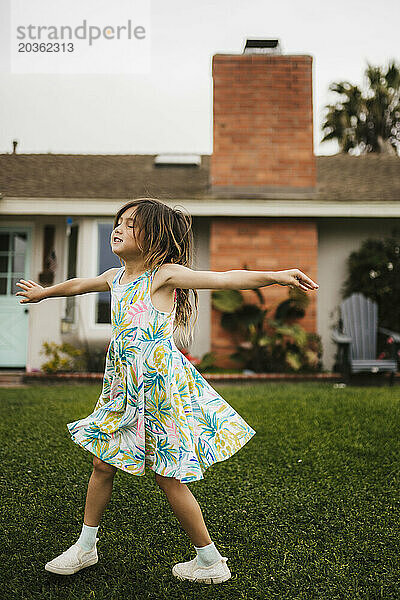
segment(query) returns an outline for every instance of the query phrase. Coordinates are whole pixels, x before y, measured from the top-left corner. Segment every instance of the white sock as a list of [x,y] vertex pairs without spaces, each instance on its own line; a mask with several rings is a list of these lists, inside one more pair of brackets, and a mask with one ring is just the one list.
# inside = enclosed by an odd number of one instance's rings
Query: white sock
[[210,566],[219,560],[223,556],[219,552],[215,546],[214,542],[212,542],[206,546],[200,547],[195,547],[197,554],[197,562],[199,566],[207,567]]
[[92,549],[95,543],[96,539],[97,532],[100,526],[94,527],[96,526],[88,526],[83,523],[82,530],[79,538],[77,542],[86,552]]

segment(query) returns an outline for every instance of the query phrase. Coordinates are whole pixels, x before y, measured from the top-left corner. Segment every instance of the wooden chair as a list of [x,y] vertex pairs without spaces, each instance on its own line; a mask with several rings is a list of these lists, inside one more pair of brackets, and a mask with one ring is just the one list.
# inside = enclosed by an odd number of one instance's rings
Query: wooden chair
[[[360,293],[353,293],[340,304],[342,331],[335,329],[332,334],[332,340],[336,342],[338,346],[337,364],[341,373],[348,382],[352,373],[370,372],[368,373],[390,372],[390,385],[393,385],[395,373],[398,369],[397,350],[400,346],[400,334],[378,326],[378,310],[377,303]],[[391,347],[391,355],[389,359],[377,359],[377,335],[378,331],[394,338]]]

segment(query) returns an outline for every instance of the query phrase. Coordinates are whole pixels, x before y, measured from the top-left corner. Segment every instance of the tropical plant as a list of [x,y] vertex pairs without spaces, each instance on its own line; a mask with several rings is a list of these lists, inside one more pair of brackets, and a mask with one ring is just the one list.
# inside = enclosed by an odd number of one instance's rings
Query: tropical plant
[[380,153],[399,154],[400,148],[400,68],[393,59],[386,69],[368,64],[365,73],[365,77],[367,89],[365,93],[356,85],[346,81],[330,83],[329,90],[340,95],[340,99],[334,104],[325,105],[327,112],[322,128],[324,135],[322,142],[335,139],[338,143],[341,152],[367,153],[372,152]]
[[289,288],[289,298],[280,303],[276,309],[273,318],[266,318],[268,311],[264,306],[264,300],[259,288],[251,290],[256,294],[259,304],[245,302],[242,293],[238,290],[216,290],[212,292],[212,302],[214,307],[222,313],[221,320],[221,326],[232,334],[236,339],[236,351],[229,356],[243,367],[258,372],[283,372],[316,371],[322,368],[321,358],[322,354],[321,340],[317,334],[306,332],[295,320],[304,316],[306,307],[309,301],[306,293],[296,288]]

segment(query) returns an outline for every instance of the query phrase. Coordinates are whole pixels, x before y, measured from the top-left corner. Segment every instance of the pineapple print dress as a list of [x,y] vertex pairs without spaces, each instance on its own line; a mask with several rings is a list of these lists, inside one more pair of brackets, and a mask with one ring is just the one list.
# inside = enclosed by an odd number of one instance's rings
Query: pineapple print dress
[[151,284],[158,267],[147,271],[132,282],[121,284],[120,279],[124,271],[122,266],[113,280],[111,290],[111,315],[112,333],[107,352],[102,390],[93,412],[85,418],[66,424],[72,440],[104,461],[122,470],[135,475],[144,475],[146,463],[151,470],[164,476],[174,477],[184,483],[203,479],[203,472],[214,463],[225,460],[242,448],[256,433],[232,407],[215,391],[177,347],[173,338],[173,326],[176,309],[176,290],[173,310],[169,313],[160,311],[153,306],[150,295]]

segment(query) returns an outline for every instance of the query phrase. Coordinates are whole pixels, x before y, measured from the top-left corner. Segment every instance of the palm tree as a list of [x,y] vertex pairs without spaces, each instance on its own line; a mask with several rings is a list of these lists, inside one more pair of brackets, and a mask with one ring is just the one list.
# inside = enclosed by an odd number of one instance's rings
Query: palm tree
[[364,153],[370,152],[396,154],[400,153],[400,68],[392,59],[385,74],[381,67],[368,64],[365,73],[368,89],[365,96],[357,86],[347,82],[332,83],[328,89],[342,96],[334,105],[330,104],[326,105],[327,113],[322,129],[324,136],[322,142],[334,139],[338,141],[341,152],[346,153],[351,149]]

